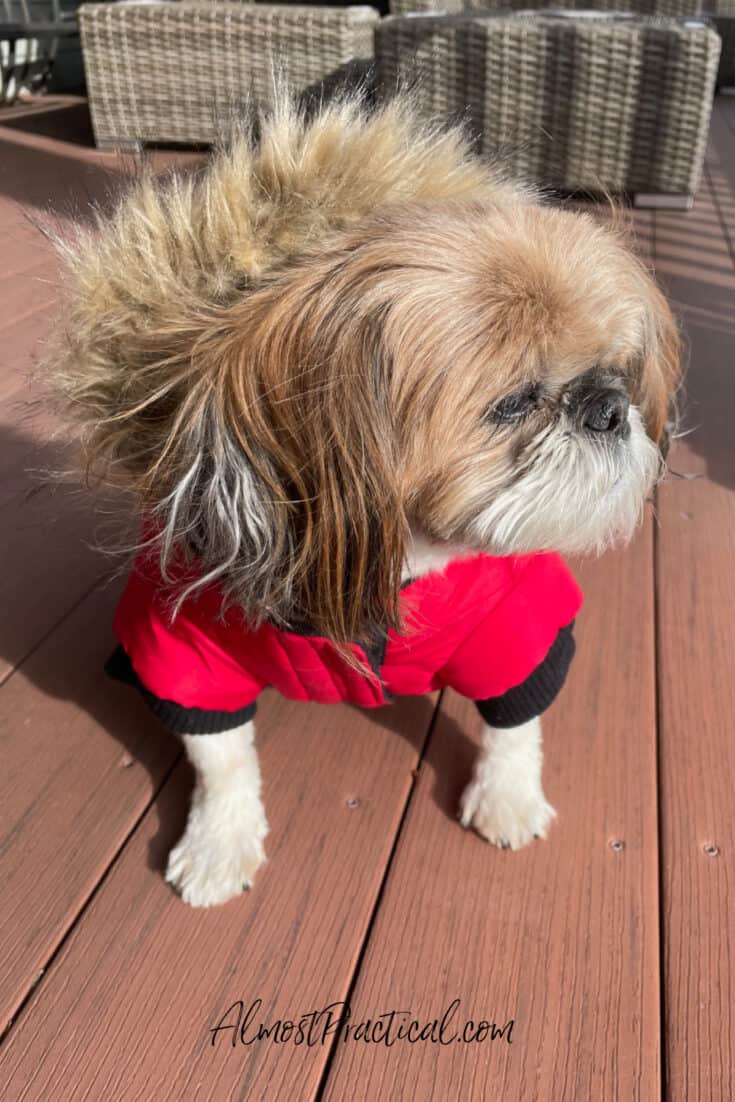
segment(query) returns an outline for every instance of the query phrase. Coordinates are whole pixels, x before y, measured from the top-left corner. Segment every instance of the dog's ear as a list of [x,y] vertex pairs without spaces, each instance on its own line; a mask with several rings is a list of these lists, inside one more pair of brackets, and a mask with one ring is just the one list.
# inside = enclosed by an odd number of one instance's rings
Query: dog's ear
[[[191,361],[198,379],[207,381],[210,455],[186,491],[187,499],[201,501],[217,487],[215,507],[202,516],[201,551],[205,568],[216,570],[231,595],[250,613],[271,616],[342,643],[371,636],[376,631],[398,623],[398,601],[407,527],[399,486],[399,467],[390,390],[390,367],[378,309],[371,303],[370,288],[347,256],[306,264],[224,310],[195,343]],[[228,544],[226,571],[221,568],[225,551],[216,546],[228,525],[241,534],[239,554]]]
[[643,355],[633,394],[633,400],[640,408],[650,437],[657,442],[665,455],[668,445],[668,435],[676,421],[676,394],[681,378],[681,343],[678,328],[665,296],[646,273],[646,293],[649,304],[648,322]]
[[[178,601],[209,582],[218,582],[228,603],[239,605],[253,623],[268,617],[284,625],[306,625],[316,633],[344,643],[398,623],[398,601],[407,527],[401,495],[390,386],[391,363],[385,349],[382,320],[386,307],[374,289],[380,275],[360,268],[360,249],[347,247],[295,266],[258,289],[247,288],[240,298],[217,307],[172,291],[150,317],[121,293],[108,304],[80,293],[52,364],[58,385],[78,420],[88,478],[125,486],[137,496],[148,519],[147,542],[158,552],[164,580],[177,581]],[[197,557],[194,581],[184,589],[179,586],[181,554]]]

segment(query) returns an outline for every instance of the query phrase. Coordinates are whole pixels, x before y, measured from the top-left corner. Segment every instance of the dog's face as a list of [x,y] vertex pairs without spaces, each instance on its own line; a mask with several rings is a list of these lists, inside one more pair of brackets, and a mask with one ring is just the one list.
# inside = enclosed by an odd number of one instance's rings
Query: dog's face
[[428,535],[501,554],[549,549],[572,552],[592,551],[631,538],[644,501],[662,467],[661,448],[678,368],[677,333],[666,304],[646,272],[617,235],[585,216],[527,204],[508,209],[466,208],[449,233],[444,231],[442,211],[422,220],[419,230],[393,236],[392,248],[415,264],[415,279],[430,306],[420,302],[416,286],[409,291],[407,309],[396,308],[387,324],[386,344],[392,352],[394,390],[409,511]]
[[[546,550],[590,551],[631,536],[661,465],[660,448],[679,371],[676,328],[663,298],[621,237],[588,217],[507,198],[501,203],[455,201],[401,207],[373,219],[312,257],[303,257],[227,314],[227,329],[200,346],[224,382],[218,398],[242,471],[229,479],[260,526],[258,554],[268,570],[297,596],[291,608],[327,634],[348,639],[393,615],[408,532],[415,527],[431,539],[501,554]],[[243,588],[252,586],[252,572],[243,571]],[[211,534],[215,516],[211,510],[204,527]]]

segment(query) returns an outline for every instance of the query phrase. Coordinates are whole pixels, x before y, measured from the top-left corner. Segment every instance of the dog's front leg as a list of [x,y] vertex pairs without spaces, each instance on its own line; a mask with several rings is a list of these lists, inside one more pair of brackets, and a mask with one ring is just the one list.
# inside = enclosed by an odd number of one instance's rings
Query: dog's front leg
[[184,735],[183,739],[188,756],[196,771],[196,782],[185,832],[169,856],[166,878],[180,893],[186,903],[201,907],[223,903],[251,885],[254,875],[265,859],[263,844],[268,828],[261,797],[261,780],[254,740],[254,723],[250,722],[220,734]]
[[495,729],[486,724],[483,729],[481,750],[475,766],[474,776],[461,798],[460,819],[463,826],[472,827],[493,844],[506,848],[519,849],[536,837],[544,837],[556,813],[544,796],[541,779],[543,753],[540,719],[536,718],[515,728]]

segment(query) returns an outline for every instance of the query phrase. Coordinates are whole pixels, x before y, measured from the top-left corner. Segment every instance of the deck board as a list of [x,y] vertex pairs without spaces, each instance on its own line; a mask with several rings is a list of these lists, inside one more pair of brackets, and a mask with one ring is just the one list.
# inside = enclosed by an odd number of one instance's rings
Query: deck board
[[[735,415],[735,273],[723,228],[735,228],[735,139],[718,110],[707,161],[708,180],[699,195],[694,213],[697,227],[708,226],[708,236],[692,235],[690,216],[656,215],[656,268],[671,296],[678,302],[690,349],[683,428],[692,432],[676,443],[670,465],[686,477],[670,479],[660,488],[657,556],[662,834],[662,890],[666,1098],[674,1102],[729,1100],[735,1096],[735,952],[733,918],[732,871],[735,846],[732,788],[735,765],[732,732],[735,698],[732,657],[735,653],[735,433],[732,426]],[[711,229],[724,222],[719,235]]]
[[0,894],[0,974],[2,978],[0,1032],[15,1012],[84,905],[181,750],[175,739],[163,733],[134,695],[105,679],[101,668],[113,645],[111,618],[119,585],[92,595],[78,606],[3,686],[0,714],[0,804],[3,808],[0,868],[4,891]]
[[340,1045],[324,1095],[329,1102],[351,1097],[438,1100],[449,1098],[547,1100],[653,1100],[659,1097],[657,848],[653,652],[652,538],[650,522],[630,550],[579,567],[587,598],[577,626],[578,652],[567,686],[545,719],[545,789],[559,816],[547,839],[516,853],[499,851],[452,822],[461,789],[468,778],[479,724],[472,704],[447,693],[401,837],[352,1001],[357,1020],[390,1009],[410,1009],[421,1022],[434,1019],[459,996],[462,1018],[515,1021],[511,1044],[498,1040],[480,1045],[447,1044]]
[[735,99],[719,101],[718,108],[713,114],[711,129],[706,158],[706,166],[715,207],[725,232],[731,253],[735,258],[735,152]]

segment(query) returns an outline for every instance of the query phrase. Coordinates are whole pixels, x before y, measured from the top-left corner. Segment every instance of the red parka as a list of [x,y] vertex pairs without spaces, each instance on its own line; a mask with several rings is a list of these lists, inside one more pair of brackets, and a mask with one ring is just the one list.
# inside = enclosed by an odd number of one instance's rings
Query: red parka
[[151,556],[137,562],[116,612],[115,629],[121,645],[107,664],[110,674],[137,685],[165,724],[179,733],[211,733],[234,727],[252,717],[257,696],[269,685],[293,700],[329,702],[348,701],[367,708],[381,705],[393,695],[421,694],[448,687],[476,701],[487,721],[496,726],[514,726],[545,710],[562,685],[575,649],[570,628],[582,602],[582,593],[562,560],[555,554],[497,557],[481,554],[451,562],[444,570],[419,577],[403,586],[404,631],[389,631],[379,648],[350,644],[368,668],[363,672],[347,664],[332,642],[319,636],[284,630],[267,622],[251,630],[238,609],[231,609],[221,618],[221,594],[215,586],[186,601],[172,622],[169,599]]

